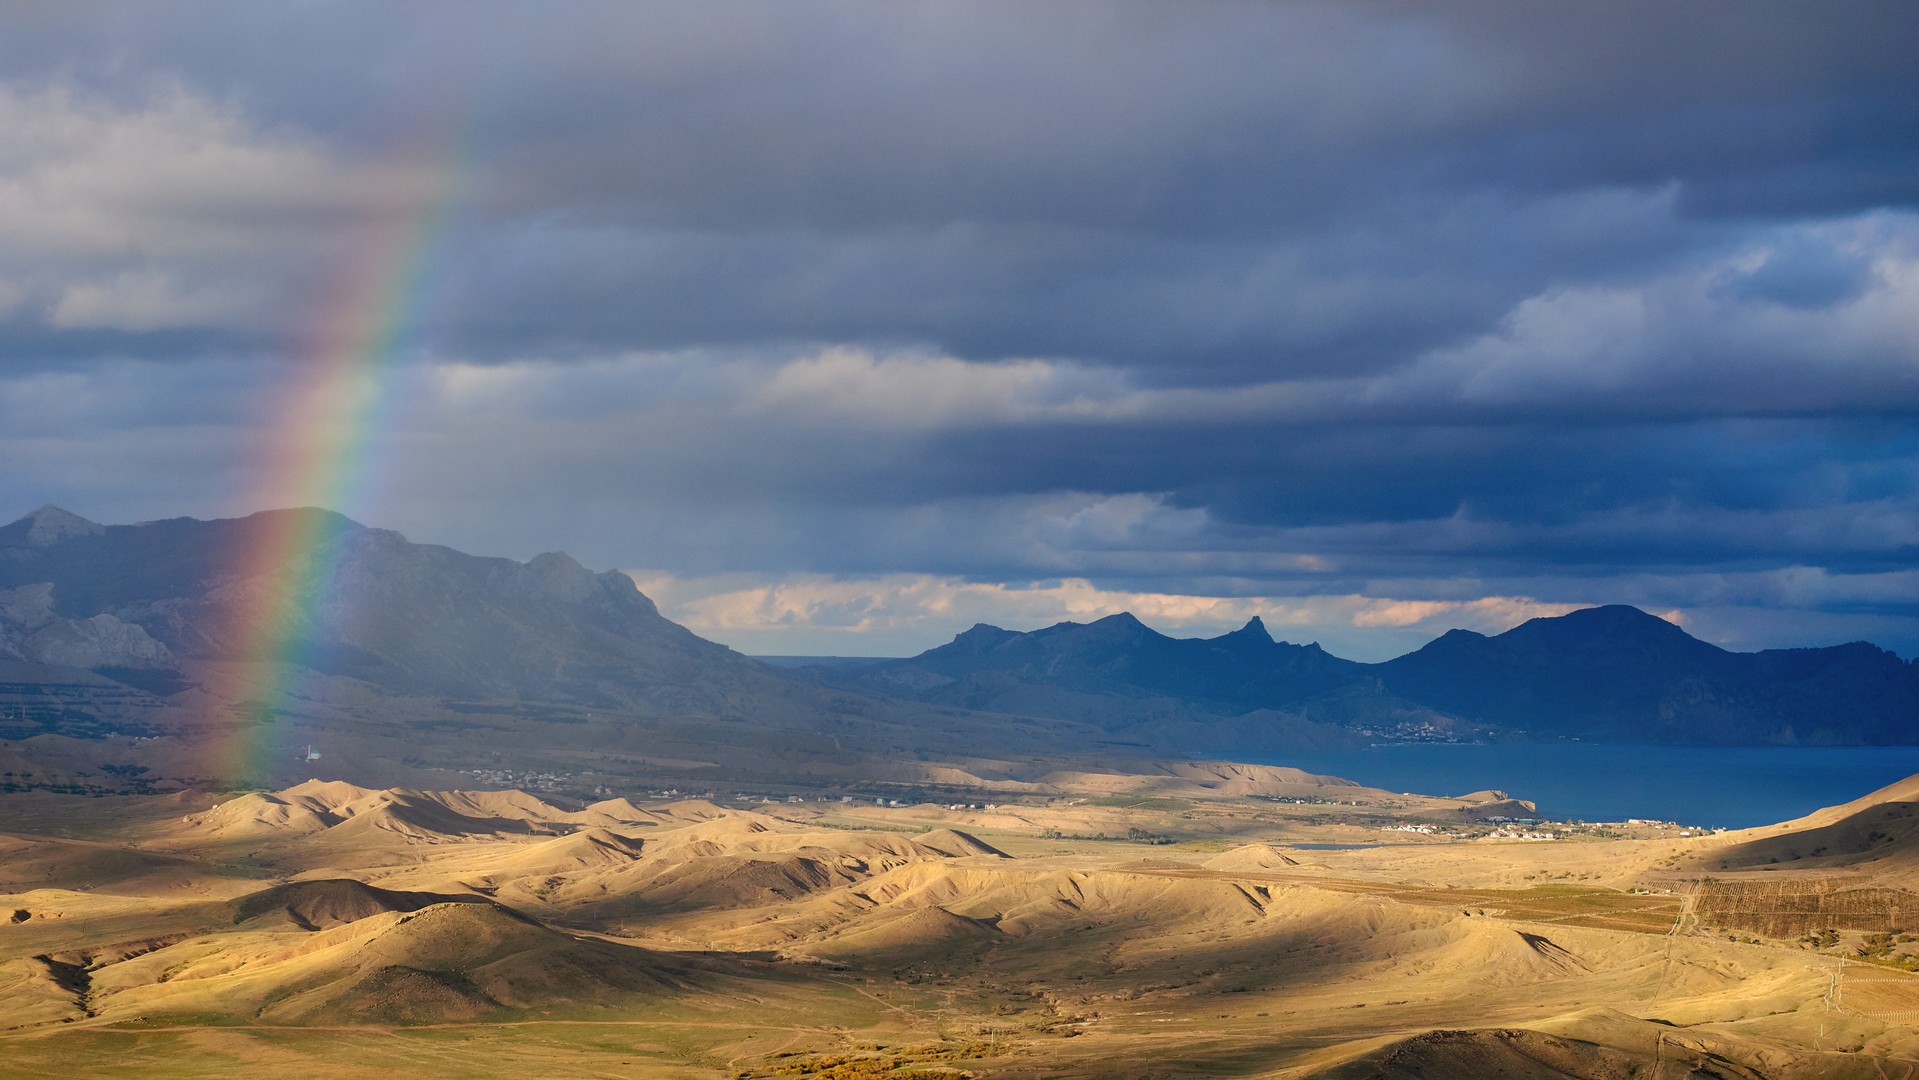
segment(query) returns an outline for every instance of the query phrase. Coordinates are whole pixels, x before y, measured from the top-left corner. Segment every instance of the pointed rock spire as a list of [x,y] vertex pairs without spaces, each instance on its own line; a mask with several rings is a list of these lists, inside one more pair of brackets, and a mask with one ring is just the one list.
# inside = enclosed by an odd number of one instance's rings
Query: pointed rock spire
[[1240,629],[1231,633],[1229,637],[1259,640],[1271,643],[1273,639],[1260,616],[1255,615]]

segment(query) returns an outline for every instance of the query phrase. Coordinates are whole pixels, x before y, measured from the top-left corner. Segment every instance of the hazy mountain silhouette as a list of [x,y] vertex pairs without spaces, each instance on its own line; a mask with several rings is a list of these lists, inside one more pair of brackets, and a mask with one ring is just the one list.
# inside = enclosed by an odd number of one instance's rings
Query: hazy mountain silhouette
[[[1919,677],[1913,664],[1866,644],[1742,654],[1723,651],[1637,609],[1608,606],[1530,622],[1495,637],[1454,630],[1415,652],[1382,664],[1361,664],[1272,638],[1258,619],[1215,639],[1172,639],[1125,615],[1022,633],[978,625],[944,646],[906,660],[788,672],[758,663],[667,620],[623,573],[595,573],[557,552],[522,561],[466,555],[316,509],[273,511],[225,521],[173,520],[105,527],[50,506],[0,529],[0,699],[12,693],[0,735],[150,733],[196,724],[269,720],[228,688],[233,670],[284,660],[332,681],[308,687],[301,715],[332,733],[349,717],[370,733],[456,741],[467,713],[501,715],[492,738],[588,748],[638,740],[698,759],[757,754],[773,765],[943,748],[978,755],[1119,753],[1254,754],[1441,732],[1701,743],[1895,743],[1919,738]],[[291,528],[310,538],[294,565],[262,578],[251,555]],[[258,633],[263,605],[291,647]],[[356,699],[354,685],[383,694],[378,704]]]
[[1301,646],[1274,641],[1257,618],[1238,631],[1211,639],[1176,639],[1155,632],[1124,612],[1089,624],[1063,623],[1027,634],[979,624],[952,641],[908,661],[861,669],[878,685],[896,679],[906,688],[918,687],[922,698],[975,708],[993,707],[1012,687],[1040,683],[1075,692],[1139,698],[1162,696],[1213,709],[1239,712],[1288,703],[1350,682],[1359,676],[1363,666],[1328,655],[1316,645]]
[[[1275,642],[1257,617],[1237,631],[1211,639],[1177,639],[1155,632],[1125,612],[1087,624],[1064,623],[1025,634],[981,624],[957,636],[954,641],[908,660],[814,668],[815,677],[829,684],[953,707],[1092,724],[1136,744],[1198,754],[1266,753],[1357,744],[1354,735],[1326,721],[1324,703],[1308,701],[1362,680],[1365,666],[1329,655],[1317,646]],[[1397,704],[1376,694],[1361,706],[1335,709],[1339,723],[1360,715],[1383,716]]]
[[[1029,754],[1088,748],[1101,734],[1076,724],[973,713],[828,688],[754,661],[666,619],[624,573],[593,573],[566,555],[548,552],[523,563],[421,544],[320,509],[277,510],[229,520],[174,519],[126,526],[100,526],[50,506],[0,529],[0,738],[174,734],[218,739],[221,725],[274,724],[289,760],[309,738],[361,748],[361,762],[404,756],[451,761],[478,751],[621,753],[769,768],[843,767],[864,755],[891,757],[978,747]],[[293,565],[263,575],[253,554],[291,528],[310,538]],[[260,626],[287,627],[285,648]],[[278,679],[282,691],[266,695],[261,678]]]
[[[265,660],[272,642],[255,634],[254,608],[274,604],[268,623],[290,627],[289,657],[318,671],[357,678],[392,690],[469,697],[517,696],[545,700],[618,701],[636,687],[761,676],[760,666],[665,619],[625,574],[594,574],[564,554],[546,553],[527,562],[467,555],[445,547],[410,543],[396,532],[363,527],[338,514],[312,509],[269,511],[240,519],[205,521],[187,518],[104,528],[50,506],[0,530],[0,590],[50,592],[51,615],[67,623],[106,619],[160,645],[163,652],[112,656],[103,664],[143,668],[159,659]],[[249,554],[289,527],[318,538],[288,576],[297,586],[276,604],[271,581],[248,579]]]
[[1544,733],[1665,742],[1909,742],[1919,737],[1919,667],[1864,641],[1829,647],[1734,653],[1694,638],[1676,625],[1629,606],[1606,606],[1533,620],[1493,637],[1456,629],[1415,652],[1378,666],[1383,684],[1403,696],[1456,715]]
[[1103,711],[1124,725],[1138,720],[1141,702],[1174,703],[1221,718],[1259,712],[1390,735],[1423,725],[1486,733],[1631,741],[1718,743],[1900,743],[1919,738],[1919,667],[1866,643],[1736,654],[1692,637],[1679,627],[1632,607],[1608,606],[1532,620],[1495,637],[1456,629],[1406,656],[1376,665],[1342,660],[1314,646],[1274,642],[1257,619],[1238,631],[1212,639],[1175,639],[1156,633],[1128,614],[1020,633],[982,625],[914,658],[819,671],[835,684],[969,708],[1088,718]]

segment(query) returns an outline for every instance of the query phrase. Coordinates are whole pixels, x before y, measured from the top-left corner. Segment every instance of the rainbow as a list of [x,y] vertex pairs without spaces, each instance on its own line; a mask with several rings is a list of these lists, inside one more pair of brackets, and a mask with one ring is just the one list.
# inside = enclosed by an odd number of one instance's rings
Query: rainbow
[[[240,706],[240,722],[218,742],[209,764],[219,781],[244,784],[268,775],[275,756],[294,752],[277,739],[271,721],[297,689],[314,603],[325,595],[337,569],[327,539],[336,519],[317,508],[353,512],[373,463],[368,452],[375,432],[392,412],[391,378],[404,362],[403,335],[417,320],[437,241],[456,203],[463,170],[448,164],[432,171],[436,183],[394,199],[394,208],[373,216],[354,237],[346,267],[318,303],[264,431],[256,459],[266,463],[250,504],[299,507],[302,511],[256,515],[243,530],[244,540],[230,567],[241,594],[230,606],[225,638],[242,661],[218,697]],[[457,162],[457,156],[437,155],[441,162]]]

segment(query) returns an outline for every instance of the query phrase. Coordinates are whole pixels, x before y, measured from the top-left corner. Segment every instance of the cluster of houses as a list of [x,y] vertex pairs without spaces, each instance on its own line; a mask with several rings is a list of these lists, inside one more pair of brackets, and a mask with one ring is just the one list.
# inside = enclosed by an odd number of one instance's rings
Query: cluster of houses
[[528,791],[558,791],[570,786],[574,778],[553,773],[541,773],[500,769],[474,769],[466,771],[485,784],[509,786]]

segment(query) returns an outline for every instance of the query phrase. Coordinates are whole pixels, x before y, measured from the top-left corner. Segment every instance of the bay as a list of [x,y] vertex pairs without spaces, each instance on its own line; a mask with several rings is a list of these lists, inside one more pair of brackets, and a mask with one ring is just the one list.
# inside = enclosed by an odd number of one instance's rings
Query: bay
[[1919,771],[1919,746],[1875,747],[1689,747],[1552,742],[1529,744],[1398,744],[1351,751],[1297,754],[1260,763],[1291,766],[1393,791],[1452,796],[1489,788],[1537,803],[1542,816],[1562,820],[1615,821],[1634,818],[1676,821],[1682,824],[1744,828],[1791,819],[1826,806],[1848,802]]

